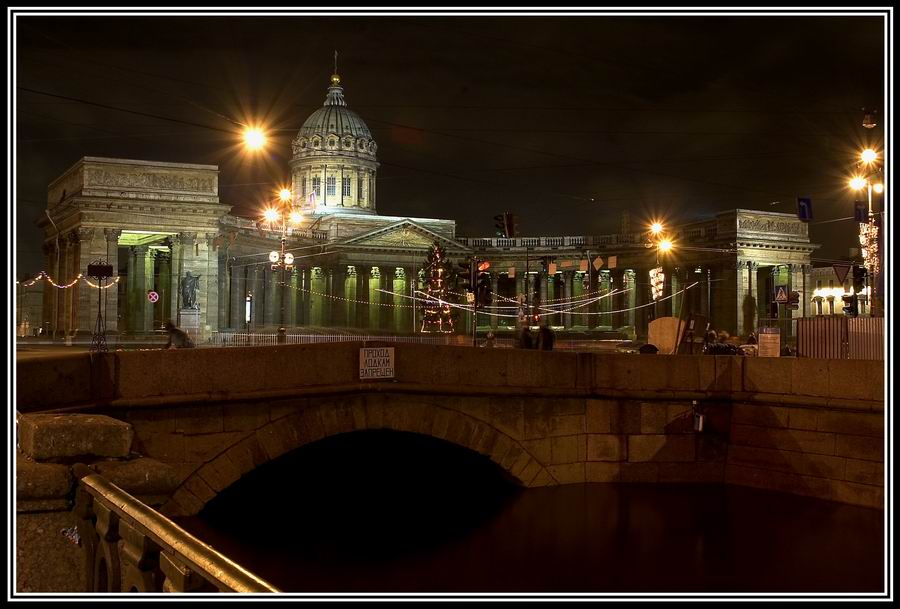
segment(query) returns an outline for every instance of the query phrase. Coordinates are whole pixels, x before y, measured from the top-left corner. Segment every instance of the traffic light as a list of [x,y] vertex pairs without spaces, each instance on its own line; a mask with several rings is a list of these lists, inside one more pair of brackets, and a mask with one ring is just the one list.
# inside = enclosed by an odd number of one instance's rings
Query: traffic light
[[786,306],[787,309],[796,310],[799,308],[799,296],[800,298],[799,292],[795,291],[791,291],[789,295],[789,300]]
[[506,214],[505,212],[502,214],[494,216],[495,224],[495,236],[500,237],[507,237],[506,225],[505,220]]
[[479,306],[488,306],[492,304],[492,298],[491,279],[490,275],[486,273],[482,273],[477,280],[476,299]]
[[855,221],[860,223],[864,223],[868,222],[868,207],[866,202],[857,200],[854,204],[854,217]]
[[503,212],[502,214],[494,216],[495,224],[495,235],[498,237],[513,238],[517,235],[517,227],[516,216],[509,212]]
[[804,222],[809,222],[813,217],[812,205],[811,198],[806,197],[804,198],[798,197],[797,201],[798,205],[798,219]]
[[865,283],[867,275],[867,269],[863,266],[853,266],[853,292],[857,295],[863,292],[865,288]]
[[845,294],[842,298],[844,305],[843,310],[844,315],[851,317],[858,317],[858,297],[855,293],[851,295]]
[[472,260],[465,260],[467,261],[458,263],[459,270],[457,276],[457,285],[460,290],[467,292],[474,291],[473,262]]

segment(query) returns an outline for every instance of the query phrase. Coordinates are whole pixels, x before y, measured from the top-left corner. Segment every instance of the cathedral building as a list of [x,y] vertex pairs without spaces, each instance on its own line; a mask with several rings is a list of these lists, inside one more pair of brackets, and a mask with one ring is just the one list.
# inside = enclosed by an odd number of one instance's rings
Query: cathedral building
[[[57,337],[92,333],[100,306],[109,333],[142,334],[158,330],[169,318],[204,342],[247,330],[264,333],[284,326],[290,334],[322,328],[409,334],[421,329],[424,264],[431,244],[439,243],[454,264],[475,256],[486,261],[495,303],[478,315],[478,328],[513,331],[528,306],[552,326],[593,335],[645,336],[649,320],[657,316],[690,314],[710,319],[713,327],[744,336],[771,315],[769,303],[778,287],[801,292],[800,309],[778,312],[785,317],[811,315],[810,255],[817,246],[809,242],[807,226],[793,215],[737,209],[667,230],[676,247],[660,257],[643,226],[632,229],[625,220],[616,233],[606,235],[503,237],[459,236],[453,219],[385,216],[377,212],[377,144],[362,119],[348,107],[339,76],[332,76],[324,104],[307,119],[292,142],[291,197],[305,219],[298,227],[288,229],[285,246],[294,256],[294,267],[284,274],[272,268],[268,253],[279,249],[281,234],[253,220],[230,215],[231,206],[218,195],[218,166],[92,157],[84,157],[48,186],[47,213],[38,222],[44,231],[45,270],[57,287],[46,281],[42,304],[44,333]],[[110,261],[116,277],[102,289],[86,275],[88,265],[99,259]],[[653,302],[649,275],[658,258],[663,269],[662,295]],[[464,295],[459,293],[457,331],[466,334],[471,322]]]

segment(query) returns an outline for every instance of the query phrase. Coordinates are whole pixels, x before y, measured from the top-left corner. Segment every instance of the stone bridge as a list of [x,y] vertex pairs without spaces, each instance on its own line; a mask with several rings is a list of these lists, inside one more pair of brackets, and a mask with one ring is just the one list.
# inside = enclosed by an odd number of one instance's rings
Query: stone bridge
[[[23,360],[17,365],[17,408],[20,414],[20,457],[32,471],[17,463],[20,522],[29,511],[24,499],[40,493],[22,484],[41,460],[40,443],[59,437],[73,413],[120,426],[129,446],[91,466],[109,471],[143,459],[165,469],[166,483],[154,490],[153,502],[168,517],[197,514],[207,502],[246,473],[300,446],[329,436],[361,430],[388,429],[428,435],[479,452],[527,487],[590,482],[721,483],[747,485],[883,509],[884,500],[884,370],[880,362],[713,356],[617,355],[395,344],[395,379],[359,381],[359,349],[382,343],[339,343],[311,345],[81,354]],[[60,482],[43,498],[71,498],[71,488]],[[703,431],[694,431],[694,414],[704,415]]]

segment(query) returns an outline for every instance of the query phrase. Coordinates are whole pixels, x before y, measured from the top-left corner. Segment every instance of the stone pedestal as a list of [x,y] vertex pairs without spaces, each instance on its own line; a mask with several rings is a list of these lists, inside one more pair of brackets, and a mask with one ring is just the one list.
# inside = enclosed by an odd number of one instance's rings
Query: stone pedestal
[[180,309],[179,313],[177,325],[190,336],[195,343],[199,342],[201,332],[200,311],[196,309]]

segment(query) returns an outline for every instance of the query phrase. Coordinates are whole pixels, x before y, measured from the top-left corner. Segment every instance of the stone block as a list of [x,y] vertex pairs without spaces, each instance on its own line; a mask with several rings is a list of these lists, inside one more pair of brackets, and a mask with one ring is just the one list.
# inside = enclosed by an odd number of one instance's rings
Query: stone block
[[269,422],[269,405],[266,403],[232,403],[223,405],[223,421],[224,431],[243,431],[256,430]]
[[508,472],[513,476],[521,480],[521,476],[526,469],[534,460],[533,456],[522,446],[519,455],[519,456],[513,464],[509,467]]
[[[682,402],[670,402],[666,404],[666,414],[667,430],[674,423],[679,423],[685,421],[691,424],[687,427],[692,429],[692,412],[693,408],[691,402],[686,401]],[[678,428],[677,424],[675,427]]]
[[869,372],[874,369],[879,372],[879,377],[883,377],[884,366],[883,362],[877,362],[861,360],[815,360],[821,362],[822,370],[816,380],[824,389],[830,397],[865,400],[872,399],[883,399],[883,382],[878,384],[882,390],[877,393],[873,393],[871,384],[874,380]]
[[659,402],[641,402],[640,407],[641,426],[639,431],[643,434],[658,434],[665,433],[667,421],[667,404]]
[[199,475],[195,474],[187,479],[183,484],[182,488],[188,491],[192,494],[204,504],[216,496],[216,493]]
[[782,358],[744,358],[743,367],[743,391],[753,393],[793,394],[792,384],[793,372],[792,364],[800,360],[793,360]]
[[255,435],[268,460],[274,459],[295,448],[295,443],[290,430],[290,426],[286,425],[281,420],[272,422],[256,431]]
[[875,438],[884,438],[884,415],[856,412],[823,411],[818,414],[817,427],[818,431],[869,436]]
[[172,499],[179,507],[179,511],[186,515],[194,515],[203,509],[205,502],[201,500],[183,486],[174,493]]
[[[434,418],[432,426],[432,436],[437,438],[446,439],[450,423],[451,416],[451,412],[443,408],[435,408]],[[372,421],[369,417],[370,412],[367,404],[367,419],[369,423],[369,428],[372,429]]]
[[[883,407],[886,398],[885,391],[885,383],[886,377],[885,368],[883,364],[879,365],[868,365],[863,372],[866,381],[865,386],[868,391],[867,399],[873,400],[879,403]],[[866,362],[870,364],[873,362]]]
[[16,452],[16,499],[36,499],[59,498],[67,497],[72,488],[74,480],[69,467],[61,464],[39,463],[30,459],[20,451]]
[[638,463],[624,462],[619,465],[619,481],[629,483],[650,483],[659,481],[659,463]]
[[92,401],[92,361],[97,354],[79,353],[56,355],[51,358],[26,358],[16,361],[16,409],[22,413],[40,409],[47,409],[72,404],[88,403]]
[[641,413],[640,402],[628,400],[623,400],[618,402],[618,407],[612,411],[611,417],[610,432],[618,434],[638,434],[641,430]]
[[829,393],[829,382],[828,378],[829,372],[828,360],[804,358],[796,358],[791,361],[792,367],[792,386],[794,395],[802,395],[822,397],[840,395],[841,393],[835,394]]
[[274,400],[269,403],[269,420],[274,421],[299,412],[305,409],[309,406],[309,400],[305,398],[294,398],[292,399],[284,399]]
[[[576,385],[577,373],[577,353],[536,351],[540,355],[539,378],[541,387],[569,388],[574,389]],[[516,353],[528,353],[528,351],[520,350],[511,350]]]
[[615,482],[619,481],[620,469],[620,464],[609,462],[587,462],[585,465],[585,478],[586,482],[604,483]]
[[184,462],[204,463],[214,458],[238,441],[240,439],[253,432],[223,432],[225,433],[207,434],[185,437],[183,438],[184,449]]
[[175,409],[167,408],[141,408],[143,409],[130,410],[126,412],[125,420],[133,426],[136,434],[141,435],[147,433],[160,433],[175,432],[176,420],[176,413]]
[[164,495],[172,493],[177,487],[179,482],[177,473],[172,466],[153,459],[145,458],[139,458],[126,461],[107,461],[95,463],[89,466],[93,470],[120,488],[133,495]]
[[700,362],[704,361],[704,357],[693,355],[674,355],[666,358],[660,358],[667,364],[666,385],[666,389],[678,391],[696,391],[701,389],[701,385]]
[[181,408],[177,410],[175,431],[187,434],[204,434],[220,432],[224,431],[223,414],[223,405],[212,405],[210,406],[193,406]]
[[524,401],[520,398],[506,398],[496,397],[489,400],[488,415],[488,420],[493,427],[515,439],[520,440],[525,437],[524,408]]
[[585,464],[583,463],[575,463],[551,465],[546,468],[558,484],[580,484],[585,482]]
[[551,459],[550,463],[556,464],[569,463],[584,461],[585,457],[586,448],[584,435],[572,435],[574,436],[555,437],[551,438]]
[[127,457],[130,453],[134,432],[130,424],[103,415],[77,414],[33,414],[17,416],[20,449],[33,459],[40,460],[85,456],[110,457]]
[[241,475],[248,473],[268,460],[255,434],[253,434],[238,442],[224,453],[233,463]]
[[544,468],[542,464],[535,460],[531,460],[518,475],[519,480],[523,483],[524,486],[530,486],[530,484],[540,472],[544,471]]
[[884,467],[883,463],[853,459],[846,459],[845,480],[852,482],[877,486],[884,486]]
[[606,400],[590,399],[586,401],[586,431],[589,433],[599,433],[603,434],[611,432],[611,423],[615,412],[618,408],[618,403],[614,400]]
[[833,455],[835,447],[835,434],[802,430],[784,429],[775,429],[749,425],[733,424],[731,430],[731,445],[743,445],[828,455]]
[[523,441],[523,445],[529,453],[542,464],[546,465],[552,462],[551,438],[543,438],[535,440],[527,440]]
[[506,453],[500,460],[498,463],[502,468],[508,471],[516,464],[523,455],[527,455],[527,453],[520,445],[513,444]]
[[789,419],[788,426],[793,429],[798,429],[814,431],[817,429],[817,416],[819,411],[813,409],[799,408],[794,407],[789,409]]
[[626,437],[622,435],[598,434],[587,434],[587,461],[621,461],[626,460]]
[[870,437],[853,435],[837,434],[836,439],[835,455],[855,459],[884,462],[884,442]]
[[515,441],[504,435],[498,435],[494,443],[488,456],[495,463],[499,464],[508,451],[516,444]]
[[833,500],[854,505],[881,509],[885,510],[885,503],[884,488],[880,486],[875,486],[845,481],[837,481],[833,483],[832,496]]
[[542,366],[543,360],[541,352],[528,350],[516,349],[510,351],[507,362],[507,382],[510,386],[523,387],[534,387],[541,386],[542,376]]
[[[365,397],[361,395],[361,398],[353,402],[352,409],[353,424],[354,429],[361,430],[368,429],[368,422],[366,416],[366,404]],[[429,434],[430,432],[430,427],[431,419],[429,419]]]
[[642,383],[642,373],[647,357],[623,357],[619,356],[609,360],[611,379],[610,377],[611,388],[622,390],[640,391],[646,389]]
[[741,446],[731,446],[728,455],[728,462],[760,468],[823,478],[838,479],[844,479],[845,458],[826,455],[809,454],[792,451]]
[[578,415],[570,415],[554,416],[550,417],[548,434],[551,436],[564,436],[576,434],[580,434],[585,432],[585,416],[580,414]]
[[72,543],[63,536],[61,531],[75,526],[79,523],[71,511],[55,511],[57,512],[21,513],[16,515],[15,564],[15,591],[19,593],[82,593],[88,588],[85,579],[85,549]]
[[[668,356],[664,357],[649,357],[633,358],[635,363],[640,365],[637,375],[640,381],[640,386],[631,388],[647,391],[661,391],[669,389],[671,384],[672,364],[670,360],[678,356]],[[628,387],[623,387],[623,389],[628,389]]]
[[197,473],[217,494],[231,485],[241,477],[240,470],[224,453],[199,469]]
[[547,469],[542,468],[534,478],[529,482],[528,487],[535,487],[552,486],[558,484],[554,477],[549,473]]
[[674,483],[678,482],[693,483],[721,483],[724,479],[725,462],[694,462],[692,463],[660,463],[658,481],[662,483]]
[[691,461],[695,460],[695,439],[693,435],[671,435],[656,434],[652,435],[629,435],[627,443],[627,454],[629,462]]
[[713,356],[715,363],[715,383],[714,390],[724,392],[735,392],[743,390],[744,360],[748,358],[737,356],[726,356]]
[[788,428],[791,409],[785,407],[775,406],[759,403],[738,403],[733,404],[731,417],[733,422],[741,424],[746,424],[774,428]]
[[754,487],[788,493],[817,497],[822,499],[833,500],[834,490],[835,485],[842,482],[828,479],[809,476],[803,476],[798,474],[740,465],[735,463],[727,463],[725,471],[725,483]]
[[451,397],[442,398],[447,402],[451,402],[454,409],[477,420],[486,422],[490,420],[490,400],[487,398],[466,396],[462,396],[457,398]]
[[602,393],[606,389],[611,389],[615,388],[613,366],[616,360],[622,357],[617,355],[599,354],[591,354],[593,361],[592,367],[593,371],[593,389]]

